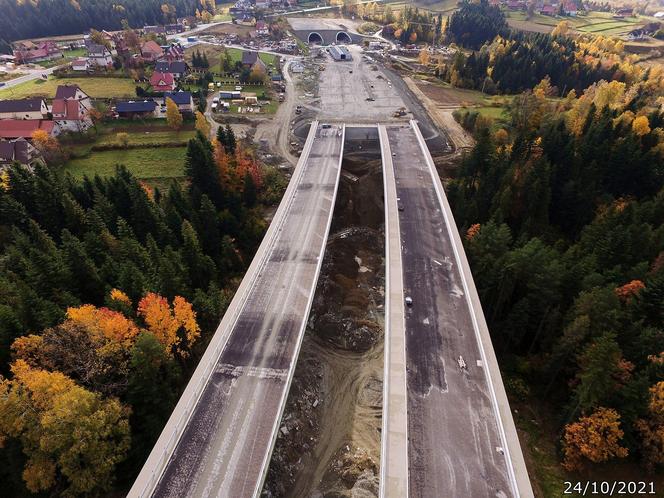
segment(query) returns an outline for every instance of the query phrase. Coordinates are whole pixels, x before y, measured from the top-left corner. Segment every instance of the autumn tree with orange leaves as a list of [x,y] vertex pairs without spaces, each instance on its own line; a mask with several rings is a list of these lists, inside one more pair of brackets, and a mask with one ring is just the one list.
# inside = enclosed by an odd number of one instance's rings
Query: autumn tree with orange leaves
[[563,466],[568,472],[582,469],[586,460],[595,463],[605,462],[613,458],[625,458],[628,454],[628,450],[620,445],[624,433],[620,426],[620,416],[616,410],[600,407],[593,414],[580,418],[577,422],[567,425],[564,430],[563,443],[564,460]]
[[147,326],[147,330],[153,334],[169,353],[176,352],[183,356],[187,356],[187,351],[200,335],[200,330],[196,320],[196,315],[191,306],[186,300],[178,296],[174,299],[171,307],[166,299],[154,293],[149,293],[138,303],[138,313],[143,319]]

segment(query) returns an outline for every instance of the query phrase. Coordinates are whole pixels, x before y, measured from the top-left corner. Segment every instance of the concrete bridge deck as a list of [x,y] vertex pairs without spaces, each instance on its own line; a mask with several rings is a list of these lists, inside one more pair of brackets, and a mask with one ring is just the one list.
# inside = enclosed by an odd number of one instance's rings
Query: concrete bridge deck
[[199,365],[130,492],[128,497],[256,497],[260,493],[281,418],[312,301],[329,231],[338,185],[344,141],[344,126],[339,125],[323,128],[314,122],[290,184],[266,235],[245,277]]

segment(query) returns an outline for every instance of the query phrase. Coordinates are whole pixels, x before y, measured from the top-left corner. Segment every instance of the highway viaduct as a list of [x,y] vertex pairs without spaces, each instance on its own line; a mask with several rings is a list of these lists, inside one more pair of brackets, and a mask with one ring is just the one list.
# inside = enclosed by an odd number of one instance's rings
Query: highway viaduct
[[[386,289],[385,366],[380,497],[486,496],[485,491],[493,490],[490,496],[532,496],[529,480],[492,346],[458,232],[428,150],[415,121],[407,125],[360,125],[379,135],[383,163],[386,224]],[[127,497],[260,497],[308,318],[330,228],[339,181],[347,124],[321,125],[314,120],[285,195],[246,274],[198,366]],[[467,359],[468,369],[460,372],[453,360],[460,354]],[[429,252],[413,254],[413,249],[424,243]],[[429,226],[418,226],[415,222],[421,213]],[[412,308],[403,304],[406,295],[414,299]]]

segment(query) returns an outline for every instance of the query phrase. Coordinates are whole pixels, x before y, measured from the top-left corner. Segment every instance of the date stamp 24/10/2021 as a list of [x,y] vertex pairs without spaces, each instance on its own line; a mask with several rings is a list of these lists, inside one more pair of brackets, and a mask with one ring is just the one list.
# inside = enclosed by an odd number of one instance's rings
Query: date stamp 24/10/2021
[[599,496],[618,496],[622,495],[626,496],[655,495],[656,493],[654,482],[640,481],[576,481],[578,482],[564,481],[564,495]]

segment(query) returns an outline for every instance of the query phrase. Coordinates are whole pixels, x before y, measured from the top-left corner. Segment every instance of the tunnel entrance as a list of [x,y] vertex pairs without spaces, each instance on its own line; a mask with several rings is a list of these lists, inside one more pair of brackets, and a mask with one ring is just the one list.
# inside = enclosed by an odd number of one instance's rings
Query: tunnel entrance
[[336,36],[336,42],[339,43],[352,43],[352,40],[349,34],[345,32],[338,32]]
[[318,33],[317,32],[313,32],[309,34],[308,39],[308,43],[311,44],[323,44],[323,40],[322,36]]

